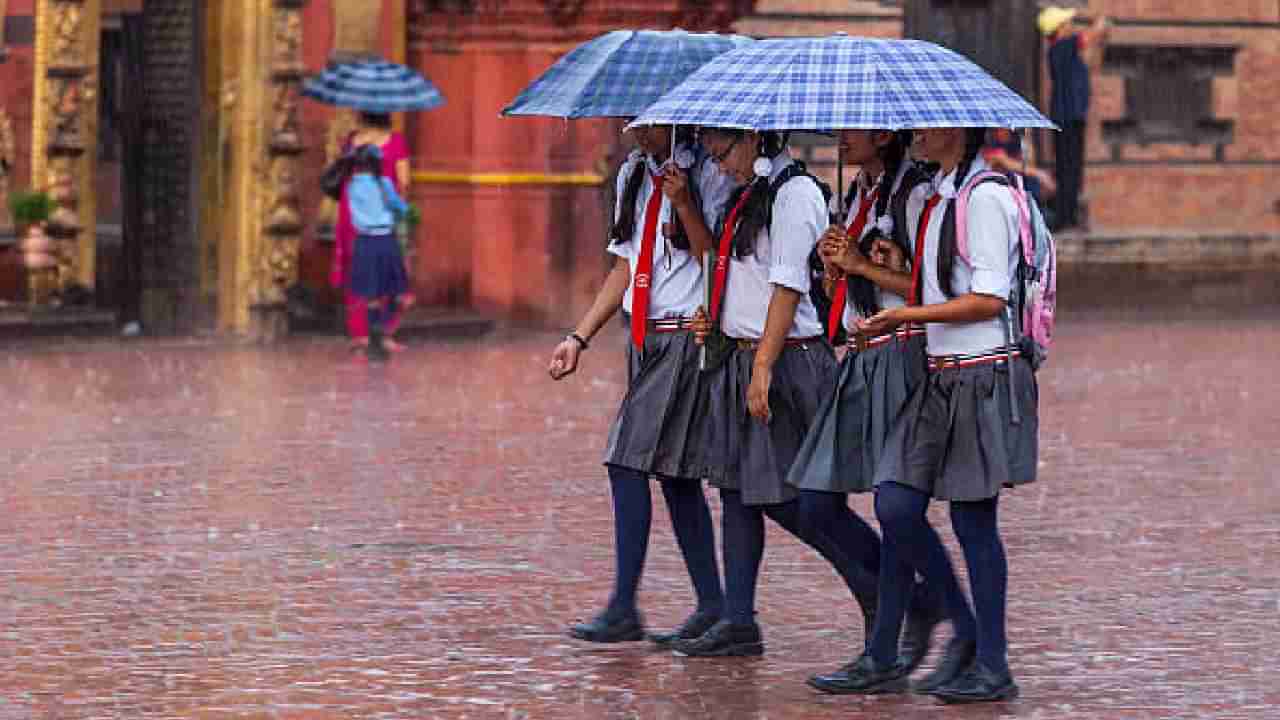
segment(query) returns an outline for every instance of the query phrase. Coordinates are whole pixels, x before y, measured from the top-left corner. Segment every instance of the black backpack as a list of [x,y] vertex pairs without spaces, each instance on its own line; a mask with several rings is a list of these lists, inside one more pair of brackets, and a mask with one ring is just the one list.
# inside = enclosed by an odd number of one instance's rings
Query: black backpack
[[[809,296],[816,309],[822,324],[825,335],[829,336],[828,323],[832,301],[826,294],[822,285],[823,265],[816,244],[809,256],[810,284]],[[829,205],[833,192],[829,185],[808,171],[804,163],[800,161],[793,161],[770,185],[771,197],[776,198],[777,193],[784,184],[797,177],[806,177],[813,181],[823,193],[824,205]]]

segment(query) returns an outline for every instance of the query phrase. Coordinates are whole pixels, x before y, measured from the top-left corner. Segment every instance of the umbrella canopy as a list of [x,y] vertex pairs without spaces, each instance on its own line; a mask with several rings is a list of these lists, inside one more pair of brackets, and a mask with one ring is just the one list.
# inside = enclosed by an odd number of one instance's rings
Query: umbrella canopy
[[634,117],[708,61],[734,48],[752,44],[751,38],[710,33],[691,33],[682,30],[660,31],[641,31],[621,30],[607,33],[575,48],[525,88],[501,114],[508,116],[549,116],[565,118],[608,117]]
[[444,98],[436,87],[418,72],[406,66],[375,58],[344,62],[332,63],[317,75],[309,78],[304,82],[302,91],[304,95],[324,103],[371,113],[385,113],[433,109],[444,103]]
[[634,125],[687,124],[758,130],[904,129],[942,127],[1057,128],[1021,96],[958,53],[925,41],[877,39],[835,35],[826,37],[764,40],[733,50],[709,62],[640,115]]

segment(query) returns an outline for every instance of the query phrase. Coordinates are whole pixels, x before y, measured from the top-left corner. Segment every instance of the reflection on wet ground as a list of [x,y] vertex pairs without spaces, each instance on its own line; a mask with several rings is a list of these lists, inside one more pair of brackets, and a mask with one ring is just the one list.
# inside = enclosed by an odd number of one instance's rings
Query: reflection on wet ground
[[[828,566],[782,533],[771,533],[759,600],[769,654],[758,660],[710,661],[677,658],[636,644],[601,649],[568,640],[563,625],[594,611],[607,595],[612,553],[607,485],[597,460],[622,385],[621,332],[595,343],[579,376],[555,386],[544,373],[554,334],[518,334],[465,343],[426,343],[378,368],[349,357],[338,340],[306,340],[266,349],[183,341],[6,347],[0,354],[0,390],[8,406],[0,454],[9,470],[0,483],[0,720],[35,718],[305,717],[468,718],[936,718],[1280,718],[1280,694],[1272,676],[1280,643],[1280,498],[1274,469],[1280,461],[1280,379],[1271,371],[1280,352],[1275,282],[1266,274],[1248,281],[1154,279],[1137,272],[1071,282],[1053,359],[1041,375],[1043,479],[1008,495],[1001,511],[1011,561],[1010,652],[1024,697],[1009,705],[941,710],[928,698],[827,698],[809,691],[803,678],[847,661],[862,640],[857,610]],[[651,626],[674,624],[689,610],[690,590],[669,529],[660,511],[641,601]],[[1122,308],[1101,303],[1107,293],[1127,298]],[[1156,309],[1152,293],[1174,298]],[[853,504],[870,515],[867,497]]]

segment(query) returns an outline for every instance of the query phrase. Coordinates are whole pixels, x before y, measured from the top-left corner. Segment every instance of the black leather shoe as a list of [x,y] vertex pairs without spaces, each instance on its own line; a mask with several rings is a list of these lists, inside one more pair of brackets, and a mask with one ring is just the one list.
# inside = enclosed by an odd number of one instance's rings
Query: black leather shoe
[[700,637],[719,621],[719,615],[702,611],[696,611],[685,620],[680,626],[669,632],[654,633],[649,636],[652,642],[661,647],[668,647],[678,640],[691,640]]
[[908,674],[914,671],[928,655],[931,650],[934,630],[945,619],[945,613],[930,601],[922,585],[917,583],[906,619],[898,662],[905,667]]
[[973,662],[976,652],[976,645],[973,641],[954,638],[948,643],[945,651],[936,668],[912,687],[913,691],[925,694],[930,694],[935,690],[949,683],[966,671]]
[[878,665],[869,653],[864,653],[855,661],[828,675],[816,675],[809,678],[807,683],[812,687],[828,694],[885,694],[906,692],[908,688],[907,671],[898,663],[886,667]]
[[1014,699],[1019,695],[1019,689],[1009,672],[998,673],[989,669],[981,662],[973,662],[969,669],[951,682],[933,690],[929,693],[946,703],[964,703],[993,702]]
[[676,654],[691,657],[759,656],[764,653],[764,645],[758,624],[753,623],[747,624],[735,624],[728,620],[720,620],[698,638],[676,640],[671,643],[671,647]]
[[606,611],[588,622],[575,624],[569,628],[569,635],[576,639],[598,643],[613,643],[643,640],[645,635],[642,622],[638,613],[613,618]]
[[369,343],[366,351],[369,362],[386,362],[390,355],[383,342],[383,334],[379,331],[371,331],[369,335]]

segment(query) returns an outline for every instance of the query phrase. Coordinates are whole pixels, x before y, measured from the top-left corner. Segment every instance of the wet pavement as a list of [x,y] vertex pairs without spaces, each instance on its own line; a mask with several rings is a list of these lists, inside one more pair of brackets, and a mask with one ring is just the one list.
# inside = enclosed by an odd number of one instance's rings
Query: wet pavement
[[[1280,382],[1273,371],[1280,349],[1276,309],[1112,314],[1095,308],[1066,315],[1051,365],[1041,373],[1042,480],[1008,495],[1001,508],[1010,560],[1010,657],[1024,697],[1003,706],[943,708],[925,697],[830,698],[809,691],[803,678],[849,660],[862,638],[858,613],[831,569],[799,544],[771,528],[758,605],[769,651],[762,660],[683,660],[638,644],[600,648],[568,640],[563,625],[593,612],[607,595],[612,556],[607,486],[598,459],[622,383],[621,332],[596,342],[579,375],[557,386],[544,375],[553,334],[500,335],[473,342],[420,344],[381,368],[350,358],[337,340],[307,339],[268,349],[199,342],[83,343],[0,348],[0,393],[7,407],[0,456],[8,470],[0,480],[0,720],[39,718],[937,718],[1280,718],[1275,669],[1280,658],[1280,442]],[[655,532],[641,603],[651,626],[674,624],[689,610],[690,589],[658,497]]]

